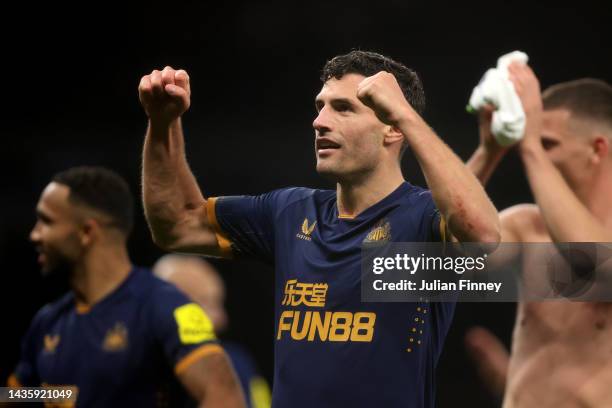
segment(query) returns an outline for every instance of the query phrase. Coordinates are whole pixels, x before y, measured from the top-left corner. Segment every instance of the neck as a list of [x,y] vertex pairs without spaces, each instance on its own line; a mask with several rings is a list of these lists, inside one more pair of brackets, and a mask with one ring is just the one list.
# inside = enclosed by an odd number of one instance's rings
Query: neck
[[337,184],[337,195],[338,211],[341,216],[354,217],[373,205],[380,201],[394,191],[404,180],[399,165],[395,164],[388,168],[384,168],[380,167],[373,172],[362,178],[345,181],[339,181]]
[[76,265],[70,279],[70,284],[75,295],[77,303],[83,304],[87,306],[91,306],[98,302],[118,287],[127,277],[131,269],[131,263],[125,245],[97,245],[89,250],[83,257],[82,261]]

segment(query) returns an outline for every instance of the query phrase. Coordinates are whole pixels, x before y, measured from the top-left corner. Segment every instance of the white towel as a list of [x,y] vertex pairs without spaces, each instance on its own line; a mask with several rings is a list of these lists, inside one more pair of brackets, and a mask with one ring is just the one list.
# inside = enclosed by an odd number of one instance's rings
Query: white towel
[[498,143],[502,146],[509,146],[520,141],[524,134],[525,122],[525,114],[520,100],[511,81],[509,80],[507,67],[511,62],[518,61],[526,64],[529,58],[524,52],[514,51],[500,57],[497,62],[497,67],[488,70],[474,89],[469,100],[468,111],[474,112],[479,110],[487,104],[493,105],[496,109],[493,114],[491,128],[492,133]]

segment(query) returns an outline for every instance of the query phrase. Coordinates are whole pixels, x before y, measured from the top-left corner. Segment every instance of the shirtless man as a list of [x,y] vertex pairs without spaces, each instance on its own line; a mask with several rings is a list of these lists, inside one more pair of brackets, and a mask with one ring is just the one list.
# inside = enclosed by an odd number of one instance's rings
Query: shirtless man
[[[516,64],[510,66],[509,72],[525,111],[527,120],[524,138],[518,148],[536,204],[524,204],[513,206],[500,213],[503,242],[612,242],[612,87],[603,81],[584,79],[558,84],[540,93],[539,81],[528,66]],[[498,340],[482,327],[471,330],[466,337],[466,344],[488,386],[501,397],[504,392],[503,407],[610,407],[612,401],[612,304],[600,302],[547,301],[549,302],[519,302],[510,357]],[[490,133],[491,110],[480,112],[480,144],[468,164],[484,185],[508,149],[498,146]],[[541,271],[525,268],[529,261],[527,255],[523,260],[524,269],[530,276]]]

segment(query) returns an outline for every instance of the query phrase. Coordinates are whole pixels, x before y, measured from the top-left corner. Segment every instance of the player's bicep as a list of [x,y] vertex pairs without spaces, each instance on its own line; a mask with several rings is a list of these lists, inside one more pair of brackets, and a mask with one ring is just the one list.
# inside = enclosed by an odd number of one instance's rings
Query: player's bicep
[[227,356],[223,350],[220,348],[198,358],[177,372],[177,376],[183,385],[195,400],[199,401],[201,407],[246,407],[242,391],[235,373]]

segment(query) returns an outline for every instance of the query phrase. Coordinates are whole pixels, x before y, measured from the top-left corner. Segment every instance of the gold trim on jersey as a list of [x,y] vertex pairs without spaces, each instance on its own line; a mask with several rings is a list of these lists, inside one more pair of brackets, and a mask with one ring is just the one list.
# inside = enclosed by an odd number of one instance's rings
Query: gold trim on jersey
[[7,386],[11,388],[17,388],[22,387],[22,385],[14,373],[10,375],[7,380]]
[[209,224],[213,227],[221,253],[224,258],[231,258],[233,257],[231,245],[231,241],[227,235],[223,231],[218,222],[216,214],[216,205],[217,197],[209,197],[206,202],[206,210]]
[[212,354],[223,353],[223,348],[219,344],[215,343],[209,343],[201,346],[190,352],[180,360],[178,362],[175,366],[174,372],[175,370],[176,375],[180,375],[182,373],[190,366],[201,358],[205,357]]

